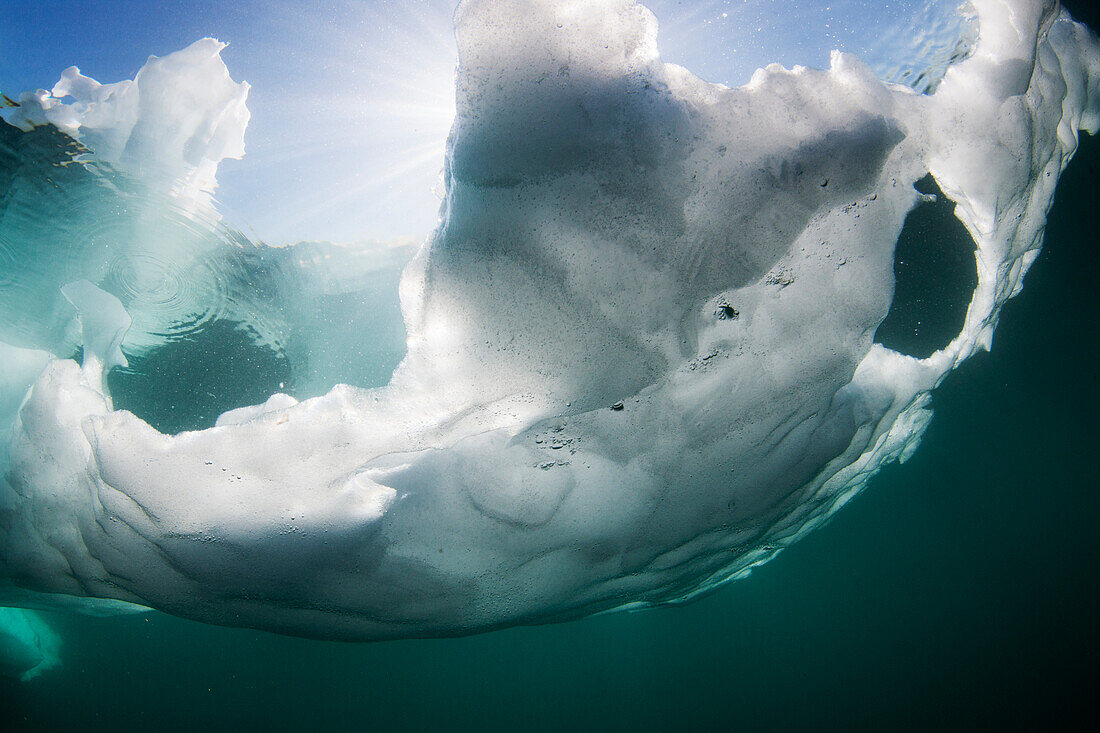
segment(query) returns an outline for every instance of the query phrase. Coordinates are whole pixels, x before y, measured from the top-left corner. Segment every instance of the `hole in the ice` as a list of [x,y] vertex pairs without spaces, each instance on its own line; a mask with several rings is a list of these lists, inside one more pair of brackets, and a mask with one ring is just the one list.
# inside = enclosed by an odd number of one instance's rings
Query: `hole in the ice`
[[724,300],[720,300],[717,304],[715,312],[716,317],[720,320],[733,320],[738,318],[740,314],[731,304]]
[[235,408],[262,403],[274,392],[291,392],[291,368],[285,356],[266,346],[258,344],[249,330],[232,321],[216,319],[185,338],[172,341],[143,355],[128,356],[129,367],[113,369],[108,376],[108,385],[115,409],[129,410],[161,432],[170,434],[212,427],[220,413]]
[[975,257],[976,243],[955,214],[956,204],[946,197],[929,173],[914,185],[920,193],[936,196],[935,201],[923,201],[908,214],[896,246],[894,263],[895,291],[891,308],[875,334],[875,342],[899,352],[923,359],[946,346],[961,332],[967,310],[977,284],[977,273]]

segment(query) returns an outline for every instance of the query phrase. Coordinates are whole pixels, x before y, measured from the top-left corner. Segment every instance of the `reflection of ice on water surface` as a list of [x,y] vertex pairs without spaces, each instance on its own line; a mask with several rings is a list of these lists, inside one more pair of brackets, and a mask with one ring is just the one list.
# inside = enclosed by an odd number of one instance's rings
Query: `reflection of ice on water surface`
[[[305,402],[286,395],[228,414],[213,429],[167,437],[128,412],[109,411],[104,396],[72,360],[46,365],[13,426],[1,563],[9,574],[39,591],[123,599],[200,619],[324,637],[361,638],[451,634],[685,599],[743,573],[830,516],[884,463],[912,453],[929,418],[928,393],[953,366],[988,344],[1000,310],[1038,251],[1045,210],[1079,128],[1096,127],[1095,38],[1030,2],[1017,2],[1011,24],[999,2],[975,2],[982,34],[970,57],[952,68],[931,97],[884,85],[857,59],[837,53],[828,71],[766,69],[739,90],[710,85],[657,58],[653,16],[633,2],[466,1],[458,12],[458,113],[448,154],[443,223],[406,270],[400,288],[409,349],[389,386],[371,390],[341,387]],[[195,197],[183,196],[158,167],[148,196],[184,201],[201,226],[154,218],[141,233],[186,231],[166,237],[125,235],[145,248],[81,271],[131,309],[136,337],[176,338],[171,319],[195,272],[211,272],[225,294],[214,323],[235,324],[221,336],[277,354],[266,375],[300,398],[316,395],[332,372],[317,371],[317,344],[331,342],[324,361],[371,359],[392,366],[402,349],[395,328],[356,339],[322,321],[343,319],[354,294],[394,274],[409,250],[391,249],[384,264],[369,265],[363,250],[316,243],[273,251],[241,240]],[[977,287],[958,336],[922,360],[871,343],[892,302],[895,245],[908,213],[924,199],[912,186],[930,172],[979,248]],[[32,332],[61,357],[78,336],[71,308]],[[378,369],[363,368],[360,384],[379,384]],[[242,375],[260,360],[242,346]]]
[[673,0],[654,0],[648,5],[661,22],[660,49],[665,60],[685,66],[706,80],[734,86],[746,82],[756,68],[777,62],[789,67],[799,64],[817,68],[827,64],[829,52],[835,48],[858,56],[886,81],[904,84],[924,93],[934,87],[950,65],[966,56],[978,30],[972,13],[956,0],[918,0],[914,2],[891,0],[837,0],[827,3],[807,3],[800,0],[771,0],[765,3],[716,0],[686,4]]

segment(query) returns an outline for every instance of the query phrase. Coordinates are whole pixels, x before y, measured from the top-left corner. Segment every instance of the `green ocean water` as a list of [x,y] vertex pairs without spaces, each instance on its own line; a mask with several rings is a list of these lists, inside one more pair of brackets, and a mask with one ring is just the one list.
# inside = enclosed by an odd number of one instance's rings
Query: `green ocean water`
[[749,730],[1037,729],[1091,714],[1100,638],[1095,602],[1100,588],[1100,512],[1095,415],[1100,404],[1095,286],[1100,143],[1088,138],[1062,181],[1042,254],[1028,276],[1025,291],[1006,308],[991,353],[976,357],[951,376],[935,395],[936,416],[921,448],[906,465],[889,467],[830,523],[742,581],[684,607],[605,616],[568,624],[515,629],[461,639],[355,644],[317,642],[197,624],[160,614],[105,619],[47,614],[64,639],[62,667],[28,683],[0,680],[3,730]]

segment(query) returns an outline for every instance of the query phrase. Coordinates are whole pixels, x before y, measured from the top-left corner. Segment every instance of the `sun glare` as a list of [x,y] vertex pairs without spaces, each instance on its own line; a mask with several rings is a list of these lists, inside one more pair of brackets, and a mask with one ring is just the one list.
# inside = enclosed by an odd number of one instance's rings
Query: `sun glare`
[[287,244],[306,239],[345,241],[427,235],[436,224],[439,205],[437,190],[448,135],[455,116],[454,85],[456,54],[452,24],[453,0],[415,0],[396,3],[337,3],[328,14],[309,13],[299,7],[283,6],[275,10],[273,38],[293,38],[281,54],[286,71],[281,74],[282,89],[274,90],[255,83],[249,104],[254,111],[246,155],[236,179],[229,169],[219,198],[240,215],[259,238],[271,244]]

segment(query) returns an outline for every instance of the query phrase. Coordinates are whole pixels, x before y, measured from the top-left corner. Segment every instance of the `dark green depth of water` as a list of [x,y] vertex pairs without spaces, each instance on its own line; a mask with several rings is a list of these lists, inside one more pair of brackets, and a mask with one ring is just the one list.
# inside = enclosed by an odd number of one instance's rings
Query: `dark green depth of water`
[[1092,718],[1100,635],[1095,604],[1100,583],[1098,396],[1096,284],[1100,143],[1088,139],[1063,180],[1042,255],[1028,276],[1025,292],[1006,308],[991,354],[977,356],[944,384],[935,397],[936,416],[921,448],[907,465],[890,467],[829,524],[746,579],[685,607],[607,616],[569,624],[516,629],[464,639],[361,644],[322,643],[202,625],[161,615],[100,619],[50,614],[64,641],[64,667],[27,684],[0,679],[0,730],[730,730],[1037,729],[1065,723],[1076,713]]

